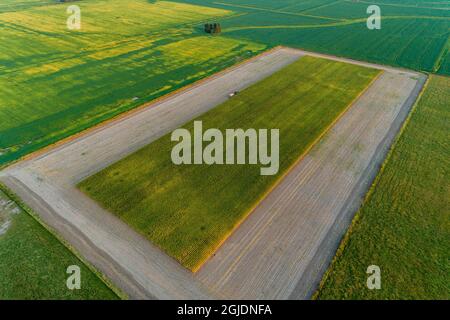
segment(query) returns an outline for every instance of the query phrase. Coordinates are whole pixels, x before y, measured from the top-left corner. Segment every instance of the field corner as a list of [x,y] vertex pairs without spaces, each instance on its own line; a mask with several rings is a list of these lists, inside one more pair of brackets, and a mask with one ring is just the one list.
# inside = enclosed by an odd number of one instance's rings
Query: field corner
[[53,236],[77,258],[94,274],[115,294],[122,300],[128,300],[128,296],[120,289],[113,284],[108,278],[99,271],[78,253],[76,249],[72,246],[56,232],[42,221],[37,213],[24,202],[10,189],[6,185],[0,181],[0,190],[8,197],[19,207],[27,214],[33,218],[33,219]]

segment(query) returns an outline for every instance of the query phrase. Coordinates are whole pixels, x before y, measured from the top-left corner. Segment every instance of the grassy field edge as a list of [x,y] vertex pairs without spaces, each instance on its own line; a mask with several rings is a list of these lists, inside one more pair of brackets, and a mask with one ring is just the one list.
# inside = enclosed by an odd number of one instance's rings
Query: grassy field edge
[[42,220],[36,212],[31,208],[7,186],[4,183],[0,182],[0,190],[4,193],[19,207],[36,221],[40,225],[46,230],[53,236],[77,258],[111,290],[122,300],[127,300],[128,296],[120,289],[113,284],[108,278],[99,271],[91,264],[72,246],[56,232],[46,224]]
[[340,244],[333,259],[322,278],[318,288],[312,297],[312,300],[318,300],[322,289],[326,282],[329,276],[333,271],[338,260],[345,249],[353,232],[355,225],[359,222],[362,209],[372,196],[382,176],[386,166],[389,162],[397,145],[397,144],[404,132],[417,108],[417,106],[427,88],[430,81],[429,75],[427,75],[427,79],[420,92],[401,128],[390,148],[372,184],[366,194],[351,222],[350,226],[342,239]]

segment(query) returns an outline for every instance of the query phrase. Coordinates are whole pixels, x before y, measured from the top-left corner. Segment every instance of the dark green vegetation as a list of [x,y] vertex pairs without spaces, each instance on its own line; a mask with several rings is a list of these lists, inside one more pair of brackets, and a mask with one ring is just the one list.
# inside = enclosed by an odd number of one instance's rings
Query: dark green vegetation
[[[298,61],[240,93],[197,119],[203,121],[203,128],[217,128],[221,130],[242,128],[267,129],[276,128],[280,130],[280,170],[276,176],[260,176],[260,165],[173,165],[171,158],[171,150],[175,143],[171,142],[170,133],[135,153],[89,178],[80,184],[81,189],[148,238],[189,269],[195,270],[215,251],[217,247],[246,216],[254,205],[277,180],[367,86],[379,71],[358,66],[310,57],[303,57]],[[184,127],[193,132],[193,121]]]
[[219,23],[208,23],[204,25],[204,31],[207,33],[213,34],[217,34],[221,33],[221,27]]
[[[284,45],[372,62],[450,75],[450,57],[448,40],[450,33],[450,5],[449,1],[403,0],[371,1],[329,0],[219,0],[181,0],[188,3],[201,3],[212,7],[232,10],[239,15],[221,18],[222,32],[226,36],[257,41],[271,45]],[[368,30],[366,26],[367,15],[366,10],[370,4],[377,4],[381,7],[382,23],[381,30]]]
[[[211,36],[195,26],[220,17],[233,15],[233,11],[162,1],[151,3],[145,0],[91,0],[61,4],[45,5],[46,1],[9,1],[0,3],[0,166],[17,158],[172,91],[225,68],[266,49],[267,46],[223,36]],[[68,30],[66,25],[68,5],[78,4],[81,9],[81,30]]]
[[[50,233],[45,229],[29,215],[12,202],[5,194],[0,191],[0,300],[5,299],[115,299],[119,298],[104,283]],[[67,277],[66,268],[72,265],[78,265],[81,270],[81,290],[69,290],[66,286]]]
[[[447,299],[450,295],[450,221],[449,217],[450,199],[450,145],[449,134],[450,112],[449,106],[450,96],[450,78],[446,77],[433,76],[410,119],[385,164],[363,206],[358,213],[322,288],[317,296],[321,299]],[[380,290],[368,290],[366,286],[366,268],[374,264],[381,268],[382,285]]]

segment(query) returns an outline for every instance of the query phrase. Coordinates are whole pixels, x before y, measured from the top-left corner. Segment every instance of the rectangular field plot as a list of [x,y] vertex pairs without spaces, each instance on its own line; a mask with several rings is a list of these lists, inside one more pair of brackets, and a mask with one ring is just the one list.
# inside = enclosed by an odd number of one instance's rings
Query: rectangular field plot
[[81,9],[81,30],[67,30],[67,5],[53,3],[18,6],[0,6],[0,40],[2,44],[0,52],[0,166],[6,163],[123,112],[145,103],[223,69],[264,50],[267,46],[245,40],[208,36],[196,27],[206,21],[232,15],[233,11],[187,4],[161,1],[151,2],[143,0],[109,1],[92,0],[78,3]]
[[[196,120],[203,120],[203,130],[210,128],[227,129],[280,129],[280,168],[276,176],[260,176],[260,165],[173,165],[171,158],[171,150],[175,143],[171,141],[170,133],[124,159],[81,182],[79,187],[104,207],[122,219],[190,270],[196,271],[247,215],[258,201],[263,197],[286,170],[296,161],[371,82],[380,71],[359,66],[312,57],[304,57],[275,74],[241,92],[230,100],[201,116]],[[193,132],[193,121],[183,127]]]

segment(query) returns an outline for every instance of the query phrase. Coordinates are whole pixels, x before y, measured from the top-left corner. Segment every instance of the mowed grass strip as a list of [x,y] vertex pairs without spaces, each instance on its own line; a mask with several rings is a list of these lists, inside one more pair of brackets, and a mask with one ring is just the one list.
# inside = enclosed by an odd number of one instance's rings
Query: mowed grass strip
[[[298,61],[260,82],[243,91],[228,101],[198,118],[203,121],[203,129],[216,128],[221,130],[241,128],[268,129],[280,129],[280,170],[276,176],[260,176],[260,165],[174,165],[171,160],[171,150],[174,145],[169,134],[115,164],[80,183],[79,187],[106,208],[118,216],[189,269],[195,271],[216,250],[218,246],[246,216],[254,205],[276,181],[369,84],[379,71],[358,66],[311,57],[303,57]],[[193,121],[183,126],[193,132]]]
[[[450,295],[450,218],[450,147],[449,132],[450,112],[448,105],[450,98],[450,78],[446,77],[432,76],[417,106],[374,185],[366,202],[360,210],[321,289],[318,293],[319,299],[448,299]],[[381,290],[369,290],[366,285],[367,276],[366,270],[369,265],[379,265],[381,272]]]

